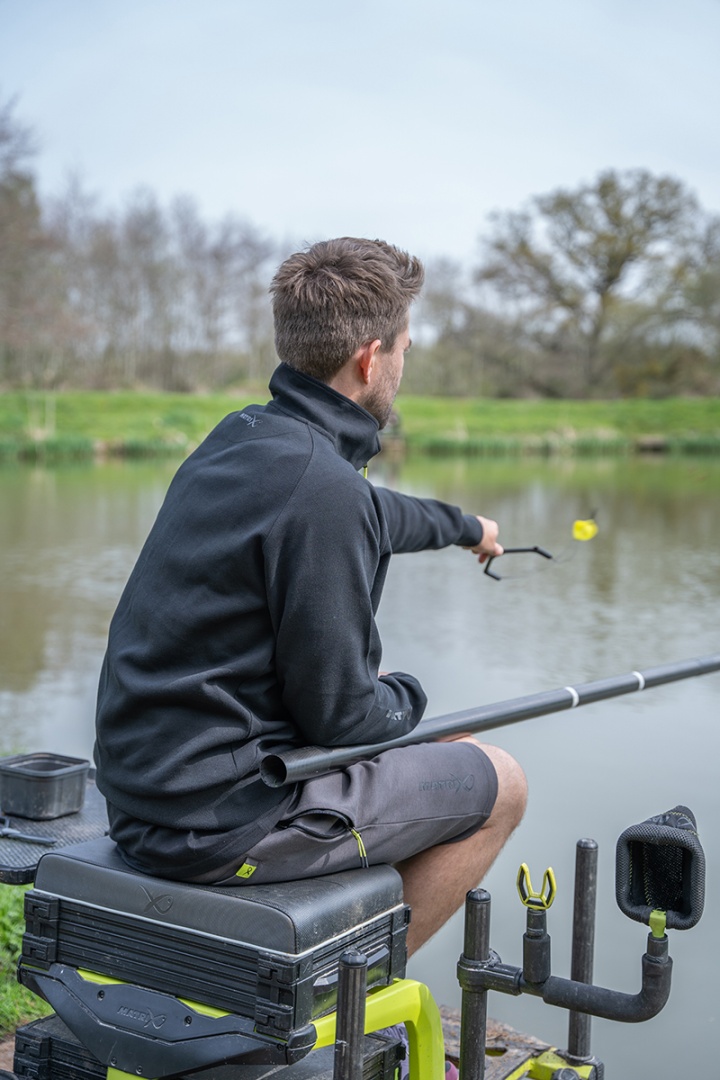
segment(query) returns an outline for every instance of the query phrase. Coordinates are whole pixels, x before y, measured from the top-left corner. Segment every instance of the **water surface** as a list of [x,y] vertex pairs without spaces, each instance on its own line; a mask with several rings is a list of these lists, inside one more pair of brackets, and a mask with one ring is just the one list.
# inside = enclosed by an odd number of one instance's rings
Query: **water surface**
[[[459,549],[394,558],[379,618],[384,644],[383,667],[418,673],[430,697],[429,716],[720,651],[718,620],[720,592],[720,462],[700,460],[410,460],[402,465],[371,466],[375,481],[451,501],[499,520],[505,545],[543,545],[557,557],[552,562],[515,556],[496,564],[504,580],[490,581],[469,554]],[[527,817],[484,883],[493,896],[492,945],[508,963],[521,963],[524,920],[514,883],[519,863],[526,861],[537,885],[547,865],[554,866],[560,892],[550,915],[555,974],[568,975],[575,840],[590,835],[601,844],[596,981],[633,993],[638,990],[645,931],[622,916],[614,904],[614,845],[623,828],[681,802],[695,809],[709,864],[706,919],[691,933],[670,935],[675,965],[673,994],[664,1014],[640,1028],[595,1021],[593,1047],[616,1079],[701,1075],[720,1023],[720,997],[714,972],[718,949],[711,923],[719,884],[720,847],[718,783],[720,674],[695,679],[503,728],[494,739],[523,762],[532,790]],[[92,749],[95,688],[113,607],[177,465],[152,462],[56,468],[11,467],[0,470],[0,753],[43,749],[89,757]],[[428,982],[440,1001],[459,1004],[455,965],[463,939],[458,916],[411,963],[411,974]],[[566,1039],[566,1018],[535,999],[491,997],[492,1014],[562,1045]],[[597,539],[584,544],[571,540],[572,521],[595,512],[600,529]]]

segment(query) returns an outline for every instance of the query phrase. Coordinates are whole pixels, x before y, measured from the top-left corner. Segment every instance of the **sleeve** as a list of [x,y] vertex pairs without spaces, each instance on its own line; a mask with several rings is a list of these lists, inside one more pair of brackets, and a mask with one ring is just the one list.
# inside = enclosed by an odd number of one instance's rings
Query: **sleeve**
[[409,496],[384,488],[377,488],[376,493],[384,511],[394,553],[399,553],[442,548],[454,544],[471,548],[482,540],[483,530],[481,524],[475,516],[464,514],[460,508],[436,500]]
[[382,525],[373,499],[374,489],[364,481],[348,482],[344,475],[341,482],[304,489],[301,483],[268,540],[266,558],[267,589],[276,638],[276,668],[284,703],[306,743],[325,746],[386,742],[412,730],[421,719],[427,698],[415,677],[400,672],[378,677],[382,648],[375,618],[390,552],[382,550]]

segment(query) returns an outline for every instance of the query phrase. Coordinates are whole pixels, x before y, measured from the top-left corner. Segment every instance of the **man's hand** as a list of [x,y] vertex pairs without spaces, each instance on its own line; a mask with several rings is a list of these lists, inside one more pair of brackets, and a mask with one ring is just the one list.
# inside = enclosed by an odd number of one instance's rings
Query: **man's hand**
[[497,540],[499,529],[498,523],[491,519],[487,519],[479,515],[476,515],[483,528],[483,536],[480,543],[471,548],[466,549],[477,555],[479,563],[484,563],[489,556],[498,556],[502,555],[504,550]]

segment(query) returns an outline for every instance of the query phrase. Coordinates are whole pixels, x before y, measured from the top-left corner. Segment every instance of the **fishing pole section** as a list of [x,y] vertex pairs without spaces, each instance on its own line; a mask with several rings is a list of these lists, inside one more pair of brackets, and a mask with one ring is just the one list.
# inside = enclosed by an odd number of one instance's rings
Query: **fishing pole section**
[[269,787],[280,787],[371,758],[384,750],[466,733],[478,733],[619,696],[638,692],[665,684],[720,671],[720,653],[649,668],[643,672],[635,671],[575,686],[569,686],[494,703],[421,721],[413,731],[396,739],[381,743],[342,746],[331,748],[304,746],[265,756],[260,765],[260,776]]

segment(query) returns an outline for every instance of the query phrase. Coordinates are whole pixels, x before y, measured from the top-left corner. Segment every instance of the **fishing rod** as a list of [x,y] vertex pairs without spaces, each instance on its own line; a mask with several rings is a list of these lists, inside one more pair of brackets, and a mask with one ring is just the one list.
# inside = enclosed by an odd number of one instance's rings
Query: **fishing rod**
[[568,686],[423,720],[409,734],[381,743],[327,748],[308,746],[266,756],[260,766],[261,779],[270,787],[280,787],[368,759],[388,749],[435,740],[443,737],[485,731],[625,694],[637,692],[664,684],[720,671],[720,653],[650,668],[644,672],[635,671],[572,687]]

